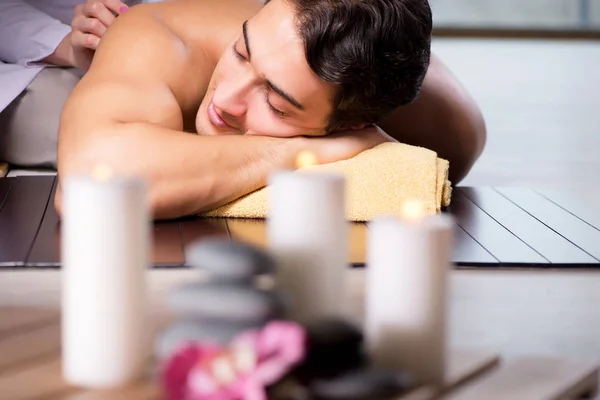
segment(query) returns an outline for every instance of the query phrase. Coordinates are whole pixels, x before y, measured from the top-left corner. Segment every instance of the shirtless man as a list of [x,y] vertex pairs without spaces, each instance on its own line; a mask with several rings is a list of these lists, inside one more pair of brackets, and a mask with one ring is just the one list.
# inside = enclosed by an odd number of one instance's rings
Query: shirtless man
[[[485,140],[485,126],[478,107],[437,58],[430,56],[431,14],[426,0],[273,0],[264,6],[251,0],[179,0],[136,6],[117,18],[103,37],[90,69],[74,90],[63,111],[59,136],[58,167],[60,179],[72,173],[88,173],[96,164],[107,164],[116,174],[141,176],[149,182],[153,216],[158,219],[194,214],[224,204],[265,185],[270,171],[291,167],[299,150],[312,150],[323,164],[348,158],[385,141],[396,140],[433,149],[450,161],[451,178],[455,183],[464,177],[482,150]],[[60,192],[56,204],[60,212]]]

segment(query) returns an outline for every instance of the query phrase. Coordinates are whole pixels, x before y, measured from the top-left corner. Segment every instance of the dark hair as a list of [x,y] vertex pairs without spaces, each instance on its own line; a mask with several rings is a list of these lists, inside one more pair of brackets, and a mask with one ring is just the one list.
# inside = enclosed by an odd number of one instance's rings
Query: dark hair
[[338,86],[328,127],[329,131],[358,124],[375,123],[399,106],[410,103],[416,99],[422,85],[430,60],[432,21],[431,10],[427,0],[286,0],[295,7],[298,33],[304,43],[306,60],[314,73],[324,81]]

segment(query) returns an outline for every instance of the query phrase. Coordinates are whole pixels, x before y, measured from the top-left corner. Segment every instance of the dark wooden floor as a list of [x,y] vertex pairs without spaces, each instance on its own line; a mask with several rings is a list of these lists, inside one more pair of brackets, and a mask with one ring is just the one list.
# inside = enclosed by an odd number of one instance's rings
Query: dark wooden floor
[[[446,212],[452,214],[456,222],[453,262],[460,267],[600,267],[600,210],[593,205],[596,200],[594,193],[547,190],[535,190],[527,188],[457,187],[454,192],[452,204]],[[0,179],[0,267],[11,268],[60,268],[60,228],[59,219],[53,206],[54,187],[57,179],[53,176],[21,176]],[[195,240],[218,235],[234,240],[249,242],[267,248],[266,221],[253,219],[216,219],[190,218],[155,223],[153,233],[153,263],[155,267],[174,268],[187,266],[184,249]],[[350,228],[349,261],[356,266],[364,266],[368,224],[353,223]]]

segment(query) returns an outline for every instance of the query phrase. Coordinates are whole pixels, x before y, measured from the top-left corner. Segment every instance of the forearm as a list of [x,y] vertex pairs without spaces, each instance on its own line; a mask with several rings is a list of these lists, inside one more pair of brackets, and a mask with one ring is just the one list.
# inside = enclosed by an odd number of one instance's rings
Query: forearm
[[217,207],[265,185],[269,173],[276,169],[290,167],[295,151],[294,140],[262,137],[232,136],[198,136],[143,123],[130,123],[106,126],[105,130],[94,133],[95,139],[80,141],[73,140],[67,141],[68,133],[63,136],[59,144],[59,175],[61,179],[70,174],[88,172],[96,165],[105,163],[115,174],[140,177],[149,182],[150,199],[154,217],[158,219],[173,218],[194,214]]

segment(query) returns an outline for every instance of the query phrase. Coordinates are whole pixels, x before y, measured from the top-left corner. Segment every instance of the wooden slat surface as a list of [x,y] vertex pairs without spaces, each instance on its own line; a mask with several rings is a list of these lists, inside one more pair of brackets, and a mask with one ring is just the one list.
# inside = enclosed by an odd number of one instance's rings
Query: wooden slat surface
[[50,398],[69,389],[69,385],[62,379],[61,362],[59,357],[51,357],[25,368],[17,369],[9,373],[0,374],[0,398],[5,399],[43,399]]
[[48,202],[55,177],[30,177],[26,178],[4,178],[13,180],[9,194],[0,212],[0,259],[0,266],[23,266],[28,255],[36,235]]
[[[452,262],[459,267],[562,267],[600,267],[600,228],[600,214],[594,206],[596,198],[581,192],[575,193],[552,190],[509,189],[456,187],[454,191],[453,200],[447,212],[453,215],[457,224],[455,231]],[[4,196],[6,200],[0,211],[0,267],[60,267],[60,222],[53,205],[54,201],[55,187],[50,188],[55,179],[52,175],[0,179],[0,207]],[[155,267],[185,267],[185,247],[195,240],[214,235],[228,236],[232,240],[240,240],[263,248],[267,247],[267,220],[256,219],[186,218],[174,221],[158,222],[154,224],[153,263]],[[365,262],[368,224],[352,223],[349,228],[349,261],[353,266],[363,267]],[[48,193],[52,193],[48,202],[44,200]]]
[[42,326],[53,324],[59,319],[59,312],[55,310],[51,310],[14,306],[4,306],[1,308],[0,329],[0,339],[8,335],[17,333]]
[[[481,350],[466,349],[449,351],[443,400],[508,399],[522,400],[577,399],[582,395],[592,393],[598,388],[598,363],[551,357],[521,357],[507,363],[499,364],[500,359],[497,354]],[[11,320],[15,325],[4,326],[10,335],[0,337],[0,399],[21,399],[118,400],[145,400],[162,398],[159,383],[154,374],[157,365],[149,364],[146,377],[142,381],[133,383],[125,387],[108,390],[90,390],[71,386],[63,380],[59,350],[60,344],[60,330],[56,321],[44,327],[33,327],[24,331],[22,321],[14,319],[15,308],[0,307],[0,321]],[[423,386],[395,400],[434,400],[435,391]],[[31,321],[39,320],[47,311],[30,308],[20,308],[20,313]],[[168,315],[153,314],[151,330],[156,333],[156,328],[172,318]]]
[[[468,349],[470,350],[452,350],[448,353],[444,383],[445,390],[449,390],[457,387],[475,379],[498,365],[500,361],[500,356],[494,353],[480,350]],[[419,387],[401,396],[394,400],[434,400],[438,394],[434,387],[425,386]]]
[[162,221],[154,223],[153,230],[152,257],[153,265],[159,267],[181,267],[184,263],[184,259],[181,234],[181,228],[178,221]]
[[9,179],[3,178],[4,179],[0,179],[0,211],[2,207],[10,190],[11,183],[13,182],[13,179]]
[[532,190],[516,188],[496,188],[497,191],[528,213],[595,258],[600,260],[600,231],[552,202],[541,195]]
[[27,266],[44,267],[60,267],[60,232],[59,217],[54,206],[56,191],[58,180],[55,180],[52,190],[52,193],[44,214],[39,230],[27,259]]
[[[72,387],[63,380],[60,359],[60,325],[56,322],[43,327],[36,327],[17,333],[14,325],[12,330],[13,334],[0,340],[0,398],[20,399],[32,398],[80,400],[140,400],[157,399],[161,397],[161,393],[158,380],[153,377],[152,372],[157,365],[149,365],[148,374],[144,380],[125,387],[107,390],[91,390]],[[446,387],[453,387],[469,381],[497,365],[500,357],[496,354],[479,350],[456,350],[450,352],[447,362]],[[156,334],[172,317],[168,315],[157,314],[152,317],[152,331]],[[21,308],[21,313],[34,319],[39,317],[40,311],[34,308]],[[14,309],[1,307],[0,312],[0,320],[5,319],[6,315],[13,315]],[[417,390],[408,397],[412,399],[415,394],[421,394],[420,399],[430,399],[432,396],[422,397],[427,391]],[[32,382],[36,385],[26,385],[25,382]]]
[[226,220],[222,218],[195,218],[193,219],[185,219],[180,222],[182,235],[182,248],[185,250],[193,242],[205,238],[217,236],[224,237],[229,237]]
[[524,357],[505,364],[487,376],[482,377],[442,398],[441,400],[527,400],[578,399],[587,394],[597,386],[598,376],[598,368],[596,363],[576,361],[547,357]]
[[449,352],[444,383],[446,387],[451,388],[457,387],[479,375],[494,368],[500,363],[500,359],[499,355],[489,351],[468,349],[470,350],[455,350]]
[[[91,390],[69,386],[62,377],[60,357],[60,326],[57,312],[29,307],[0,307],[0,319],[3,329],[0,333],[0,399],[35,399],[106,400],[122,399],[127,400],[146,400],[162,398],[158,381],[153,378],[155,367],[149,364],[148,375],[142,380],[121,388],[102,390]],[[164,328],[166,323],[173,320],[173,316],[152,313],[150,331],[155,335]],[[21,318],[15,318],[17,314]]]
[[592,193],[585,197],[575,195],[575,194],[565,190],[561,191],[556,189],[536,189],[537,192],[548,199],[552,202],[586,222],[600,231],[600,200],[597,195],[593,197]]
[[[267,226],[267,221],[263,219],[227,219],[227,224],[232,240],[237,240],[254,245],[265,249],[268,247]],[[348,259],[350,264],[355,267],[364,267],[366,258],[366,243],[368,231],[368,224],[362,223],[350,223],[348,229],[349,250]]]
[[553,264],[587,264],[600,262],[552,230],[535,218],[517,206],[492,188],[462,188],[461,192],[493,219],[522,240]]
[[452,262],[459,266],[475,266],[496,265],[500,262],[495,258],[482,246],[476,241],[457,224],[454,231],[454,240],[452,258]]
[[362,223],[350,223],[348,227],[349,242],[348,246],[349,254],[348,259],[351,264],[356,267],[364,266],[366,258],[368,233],[368,224]]
[[460,190],[454,190],[452,201],[450,208],[450,212],[455,216],[457,224],[461,226],[468,234],[480,244],[502,264],[516,265],[517,264],[534,264],[543,265],[548,263],[548,261],[517,237],[503,227],[462,194]]
[[264,219],[244,219],[232,218],[227,220],[227,226],[231,239],[254,245],[260,248],[268,248],[267,225]]
[[60,326],[57,320],[55,323],[37,328],[25,330],[0,339],[0,374],[4,373],[40,357],[56,356],[60,356]]
[[121,389],[103,390],[84,390],[66,394],[62,394],[50,399],[63,400],[155,400],[164,399],[160,386],[157,381],[145,381],[140,383],[127,386]]

